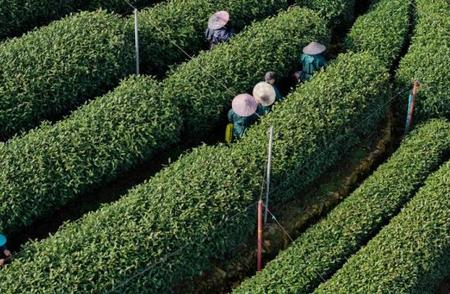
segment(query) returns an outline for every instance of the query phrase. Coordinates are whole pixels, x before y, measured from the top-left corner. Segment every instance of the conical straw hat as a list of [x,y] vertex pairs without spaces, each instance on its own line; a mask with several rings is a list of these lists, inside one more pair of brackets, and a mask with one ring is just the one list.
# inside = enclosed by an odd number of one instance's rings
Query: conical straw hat
[[266,82],[258,82],[253,89],[253,95],[255,98],[257,102],[264,106],[269,106],[273,104],[275,100],[276,96],[275,90],[274,90],[273,86]]
[[322,53],[326,50],[326,46],[317,42],[312,42],[303,48],[303,52],[304,54],[313,55],[317,55]]
[[221,28],[225,26],[228,23],[229,19],[229,13],[226,11],[219,11],[215,13],[209,18],[208,24],[208,28],[212,30],[216,30]]
[[243,117],[247,117],[253,115],[256,111],[257,107],[257,103],[254,97],[248,94],[239,94],[233,99],[232,104],[232,108],[234,112],[238,115]]

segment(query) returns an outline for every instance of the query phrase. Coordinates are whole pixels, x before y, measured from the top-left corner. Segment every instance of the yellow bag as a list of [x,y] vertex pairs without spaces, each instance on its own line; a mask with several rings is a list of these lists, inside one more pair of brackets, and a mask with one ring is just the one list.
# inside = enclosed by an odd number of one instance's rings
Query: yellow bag
[[229,123],[228,125],[227,123],[225,134],[225,139],[226,143],[230,144],[232,140],[233,132],[233,124]]

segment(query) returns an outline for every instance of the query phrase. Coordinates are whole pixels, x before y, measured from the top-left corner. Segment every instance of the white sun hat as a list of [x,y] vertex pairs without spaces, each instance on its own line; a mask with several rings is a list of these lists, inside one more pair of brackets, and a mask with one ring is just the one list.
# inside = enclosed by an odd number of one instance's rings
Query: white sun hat
[[253,89],[253,95],[255,98],[257,102],[264,106],[269,106],[273,104],[276,98],[276,94],[273,86],[266,82],[258,82]]
[[234,112],[238,115],[243,117],[247,117],[253,115],[256,111],[258,103],[257,102],[254,97],[248,94],[239,94],[233,99],[232,104],[232,108]]
[[326,50],[326,46],[320,43],[316,42],[312,42],[303,48],[303,52],[304,54],[313,55],[317,55],[322,53]]
[[208,28],[212,30],[216,30],[224,27],[228,22],[230,17],[228,12],[226,11],[219,11],[215,13],[209,18],[208,24]]

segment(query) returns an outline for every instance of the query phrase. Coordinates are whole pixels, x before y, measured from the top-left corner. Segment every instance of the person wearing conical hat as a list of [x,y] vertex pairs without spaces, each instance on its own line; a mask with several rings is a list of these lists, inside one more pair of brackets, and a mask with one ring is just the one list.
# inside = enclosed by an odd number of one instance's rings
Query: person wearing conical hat
[[284,99],[281,94],[281,93],[276,85],[275,86],[276,80],[276,76],[275,72],[271,71],[270,71],[266,73],[264,77],[265,82],[269,83],[274,88],[276,96],[276,102],[281,101]]
[[270,84],[266,82],[258,82],[253,89],[253,95],[258,103],[258,106],[256,111],[259,116],[262,116],[270,112],[272,106],[275,101],[276,97],[276,94],[273,86]]
[[229,121],[233,124],[233,137],[239,140],[243,136],[246,130],[251,124],[255,122],[257,118],[256,113],[257,108],[258,104],[254,97],[248,94],[240,94],[235,97],[232,102],[232,107],[228,113],[228,117]]
[[323,55],[326,50],[326,46],[317,42],[310,42],[307,46],[303,48],[303,53],[300,60],[302,66],[302,70],[299,77],[301,81],[306,81],[310,79],[315,72],[319,70],[323,67],[326,66],[327,62]]
[[12,255],[10,251],[6,248],[7,243],[7,239],[5,235],[1,234],[0,235],[0,268],[2,267],[11,259]]
[[209,19],[207,28],[205,32],[205,38],[209,44],[209,48],[211,49],[218,44],[223,42],[227,42],[234,34],[234,30],[230,27],[230,17],[228,11],[218,11],[212,15]]

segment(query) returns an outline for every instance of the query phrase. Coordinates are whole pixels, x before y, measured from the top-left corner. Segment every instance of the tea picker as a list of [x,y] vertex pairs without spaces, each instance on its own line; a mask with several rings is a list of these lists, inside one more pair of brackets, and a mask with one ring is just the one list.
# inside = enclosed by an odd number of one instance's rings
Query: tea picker
[[12,256],[11,252],[6,248],[7,243],[7,239],[5,235],[1,234],[0,235],[0,268],[4,266],[7,262],[9,262]]
[[223,42],[227,42],[234,34],[234,30],[230,27],[229,23],[230,17],[228,11],[218,11],[212,15],[209,19],[207,28],[205,32],[205,38],[209,44],[209,48],[211,49],[218,44]]
[[327,62],[323,54],[326,50],[326,46],[317,42],[312,42],[303,48],[303,54],[301,55],[300,62],[302,66],[302,71],[296,73],[296,78],[300,81],[308,81],[316,71],[320,70],[322,67],[326,66]]
[[246,130],[252,123],[256,121],[257,117],[256,111],[258,106],[258,104],[254,97],[248,94],[240,94],[235,97],[232,102],[232,109],[229,110],[228,115],[228,119],[230,123],[227,126],[225,139],[229,144],[232,140],[232,138],[239,139],[243,136]]
[[276,102],[281,101],[284,99],[281,94],[281,93],[277,87],[275,86],[276,80],[276,76],[275,72],[270,71],[266,73],[264,77],[265,82],[269,83],[274,88],[276,96]]
[[270,84],[266,82],[258,82],[253,89],[253,95],[256,100],[258,103],[257,111],[256,111],[259,116],[263,116],[271,111],[272,106],[276,99],[276,93],[274,87]]

